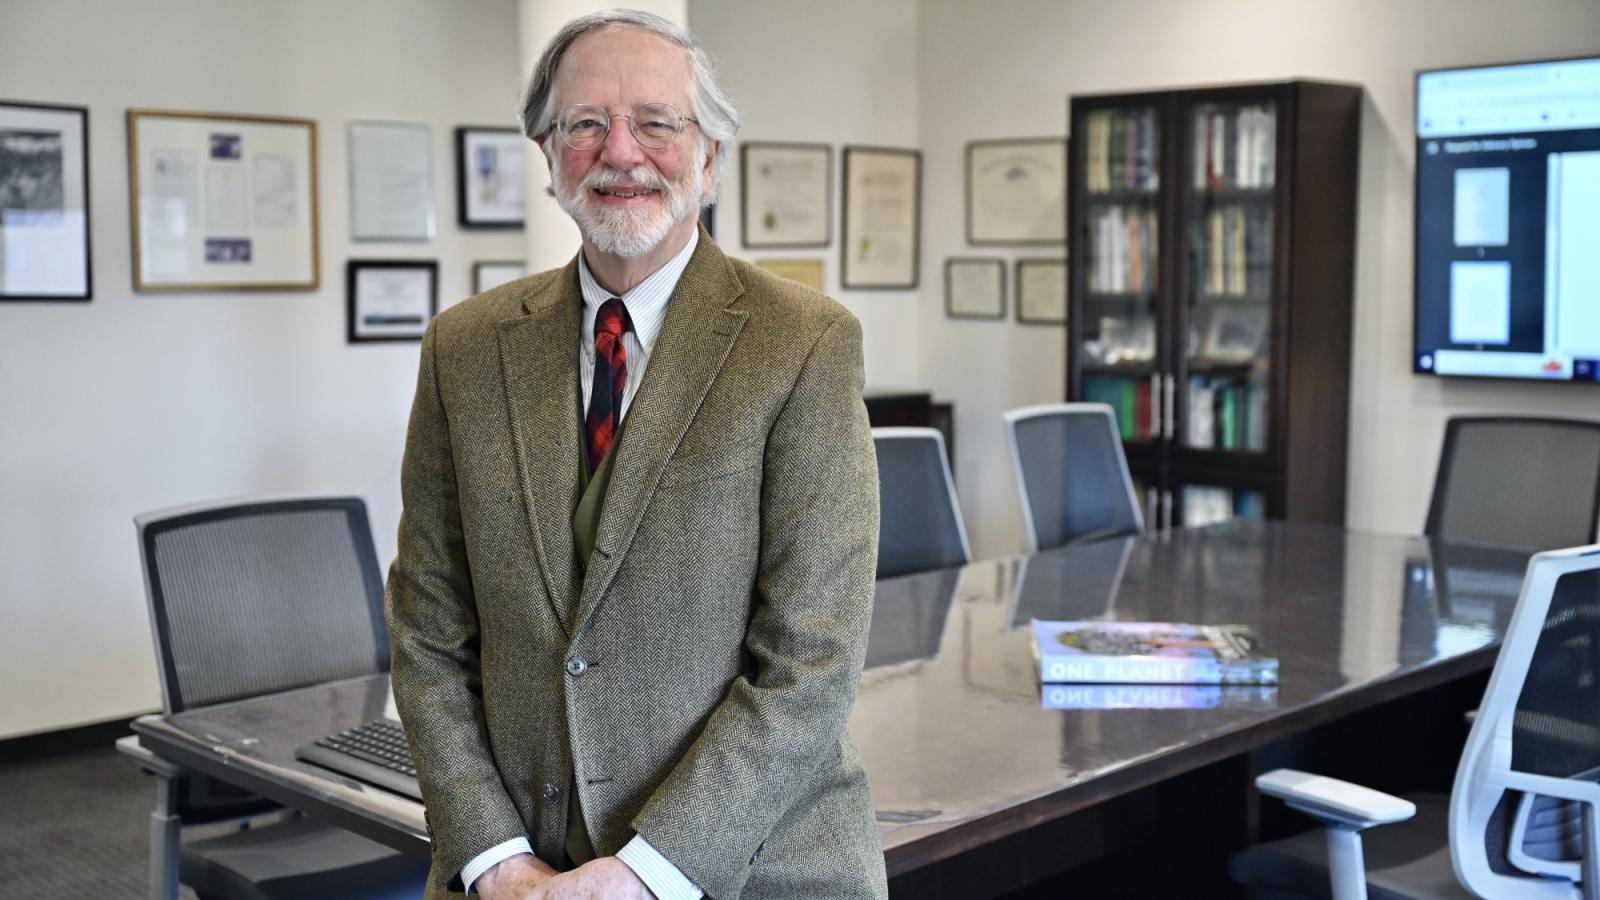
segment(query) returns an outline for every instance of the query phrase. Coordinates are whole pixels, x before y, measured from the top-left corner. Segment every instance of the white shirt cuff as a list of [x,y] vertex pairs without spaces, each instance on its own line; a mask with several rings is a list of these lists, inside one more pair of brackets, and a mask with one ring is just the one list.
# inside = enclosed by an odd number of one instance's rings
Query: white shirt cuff
[[617,854],[618,858],[631,868],[650,890],[658,900],[700,900],[705,895],[678,868],[637,833]]
[[470,860],[461,871],[464,892],[471,894],[473,883],[493,866],[506,859],[522,853],[533,854],[532,846],[526,837],[518,837],[506,841],[487,850]]

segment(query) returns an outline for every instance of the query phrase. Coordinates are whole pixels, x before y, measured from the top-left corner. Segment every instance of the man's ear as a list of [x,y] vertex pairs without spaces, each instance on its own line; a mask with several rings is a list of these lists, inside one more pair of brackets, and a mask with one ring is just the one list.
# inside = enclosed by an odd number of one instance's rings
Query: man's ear
[[713,140],[708,143],[708,150],[705,161],[703,173],[708,184],[711,176],[714,169],[716,160],[720,151],[720,146],[721,142],[717,140]]
[[551,132],[547,131],[545,134],[534,140],[539,145],[547,163],[547,171],[550,171],[553,178],[553,159],[551,154],[550,141]]

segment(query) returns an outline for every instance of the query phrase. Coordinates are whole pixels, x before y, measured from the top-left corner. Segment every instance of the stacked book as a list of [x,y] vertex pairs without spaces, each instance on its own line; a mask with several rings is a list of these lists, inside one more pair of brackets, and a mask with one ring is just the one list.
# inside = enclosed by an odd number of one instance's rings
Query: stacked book
[[1251,628],[1239,625],[1200,625],[1160,622],[1070,621],[1033,620],[1032,629],[1041,682],[1048,684],[1072,683],[1274,685],[1278,682],[1278,661],[1264,650]]
[[1275,116],[1269,106],[1246,106],[1232,111],[1222,111],[1212,108],[1200,110],[1196,115],[1193,152],[1194,166],[1194,188],[1204,190],[1224,188],[1267,189],[1273,186],[1275,175]]
[[1091,375],[1084,377],[1082,392],[1084,402],[1106,403],[1112,407],[1117,420],[1120,436],[1125,440],[1140,440],[1152,437],[1157,428],[1150,379],[1117,376]]
[[1272,252],[1272,211],[1270,207],[1233,205],[1210,209],[1197,240],[1197,287],[1201,292],[1216,296],[1244,296],[1265,297],[1270,291]]
[[1188,446],[1200,449],[1238,450],[1264,452],[1267,444],[1267,389],[1263,387],[1232,379],[1220,379],[1197,376],[1190,379],[1188,390]]
[[1101,193],[1113,191],[1156,191],[1159,185],[1158,148],[1158,129],[1155,109],[1148,108],[1137,110],[1098,110],[1089,112],[1085,118],[1086,188],[1092,192]]
[[1088,291],[1096,293],[1146,293],[1154,290],[1157,283],[1157,250],[1158,220],[1155,210],[1136,206],[1108,205],[1095,208],[1087,215],[1092,245],[1087,274]]

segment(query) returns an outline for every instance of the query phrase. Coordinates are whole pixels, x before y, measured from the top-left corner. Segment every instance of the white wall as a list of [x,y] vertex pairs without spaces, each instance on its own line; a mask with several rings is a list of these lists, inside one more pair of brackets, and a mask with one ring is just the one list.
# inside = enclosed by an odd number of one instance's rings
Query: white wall
[[1010,406],[1062,398],[1065,342],[1059,332],[1021,326],[949,321],[942,314],[942,259],[959,253],[991,252],[965,245],[961,214],[963,148],[966,140],[1065,133],[1067,95],[1305,76],[1365,84],[1353,367],[1348,522],[1355,527],[1405,532],[1420,529],[1446,415],[1474,411],[1528,411],[1600,416],[1600,394],[1593,386],[1466,383],[1411,375],[1413,71],[1423,68],[1592,53],[1600,49],[1600,4],[1590,0],[1541,0],[1515,5],[1495,0],[1117,0],[1012,0],[982,4],[958,0],[923,0],[920,6],[919,95],[926,166],[920,354],[924,383],[956,401],[960,493],[977,556],[1015,552],[1021,541],[1014,489],[1006,477],[999,413]]
[[729,253],[747,259],[788,258],[823,259],[827,291],[862,320],[868,388],[920,386],[924,381],[917,352],[920,307],[928,292],[842,290],[839,283],[842,192],[842,146],[849,144],[919,148],[917,0],[815,0],[803,4],[782,0],[689,0],[689,26],[715,59],[723,82],[743,116],[741,140],[825,143],[833,145],[832,245],[812,250],[747,250],[742,247],[737,154],[724,175],[716,224],[718,244]]
[[[342,0],[336,3],[272,2],[5,0],[0,6],[0,98],[89,106],[94,300],[87,304],[0,304],[0,651],[0,737],[134,714],[158,706],[159,697],[131,516],[135,513],[206,498],[269,492],[350,493],[366,497],[381,559],[392,558],[398,514],[398,465],[417,362],[416,345],[345,345],[345,259],[353,257],[424,257],[439,261],[441,305],[467,295],[472,260],[523,257],[521,233],[465,233],[455,225],[454,126],[512,123],[520,75],[515,0]],[[136,294],[131,291],[125,113],[129,106],[293,116],[318,120],[322,289],[299,293]],[[357,117],[427,122],[432,126],[438,237],[429,244],[352,244],[348,239],[345,125]]]

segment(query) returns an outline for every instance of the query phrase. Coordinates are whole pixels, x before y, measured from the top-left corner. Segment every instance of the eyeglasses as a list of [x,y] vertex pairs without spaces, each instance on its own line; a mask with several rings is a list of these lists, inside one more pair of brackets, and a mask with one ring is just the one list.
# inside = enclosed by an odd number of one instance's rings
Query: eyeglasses
[[587,151],[600,146],[608,137],[612,119],[619,117],[628,119],[630,132],[640,145],[650,149],[664,149],[675,141],[686,123],[698,123],[697,119],[682,115],[673,107],[665,103],[645,103],[634,108],[631,115],[611,114],[601,107],[586,105],[569,107],[559,114],[555,127],[565,144],[576,150]]

